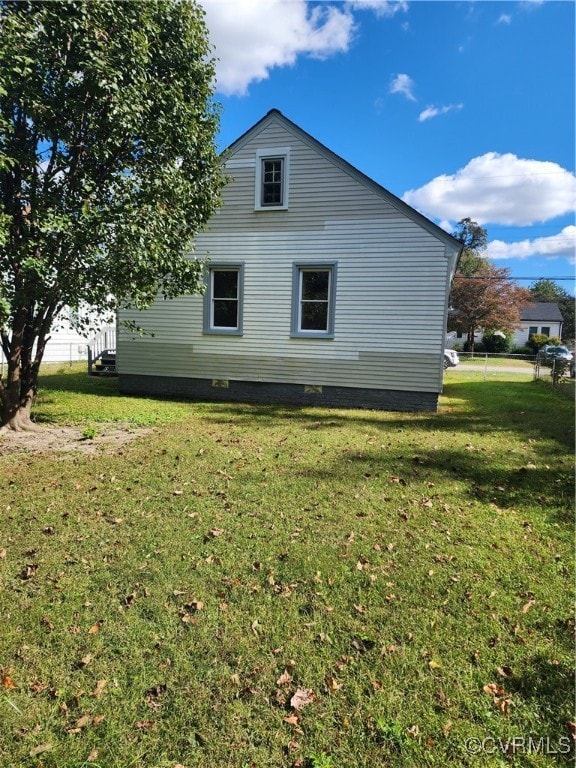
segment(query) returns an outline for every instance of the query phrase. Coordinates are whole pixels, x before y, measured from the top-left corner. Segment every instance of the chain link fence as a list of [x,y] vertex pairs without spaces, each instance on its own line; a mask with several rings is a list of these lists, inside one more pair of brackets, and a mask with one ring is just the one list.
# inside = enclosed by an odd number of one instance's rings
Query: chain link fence
[[512,373],[522,375],[536,379],[542,379],[556,386],[568,379],[574,380],[574,359],[569,361],[561,358],[548,358],[543,355],[534,355],[499,353],[474,353],[458,352],[460,362],[457,367],[447,370],[464,371],[478,374],[484,381],[491,375],[502,373]]

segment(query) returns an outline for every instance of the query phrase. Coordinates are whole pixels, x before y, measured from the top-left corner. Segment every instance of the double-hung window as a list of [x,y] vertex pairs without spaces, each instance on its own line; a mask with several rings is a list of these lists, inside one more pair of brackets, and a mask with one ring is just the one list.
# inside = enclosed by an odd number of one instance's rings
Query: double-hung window
[[334,338],[335,299],[336,293],[336,262],[328,263],[294,263],[293,269],[292,319],[291,336],[306,337]]
[[269,149],[261,149],[256,152],[255,210],[284,210],[288,209],[289,173],[289,165],[290,151],[288,147],[280,147]]
[[204,308],[204,332],[241,335],[243,331],[243,277],[244,267],[242,263],[234,264],[212,264],[208,269]]

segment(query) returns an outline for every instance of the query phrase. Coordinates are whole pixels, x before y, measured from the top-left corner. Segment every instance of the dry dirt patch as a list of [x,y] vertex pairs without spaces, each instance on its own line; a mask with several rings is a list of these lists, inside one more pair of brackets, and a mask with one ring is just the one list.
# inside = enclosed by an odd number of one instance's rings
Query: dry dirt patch
[[82,428],[66,427],[53,427],[45,426],[39,427],[38,431],[28,432],[14,432],[10,431],[0,435],[0,456],[18,452],[35,453],[68,453],[77,452],[85,454],[94,454],[111,451],[153,431],[151,428],[137,428],[129,426],[112,426],[100,425],[94,437],[89,438],[84,437]]

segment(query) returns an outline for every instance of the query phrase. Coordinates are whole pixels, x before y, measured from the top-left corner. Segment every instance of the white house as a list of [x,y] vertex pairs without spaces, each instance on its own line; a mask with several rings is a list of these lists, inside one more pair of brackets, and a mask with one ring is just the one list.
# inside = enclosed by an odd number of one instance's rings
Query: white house
[[554,337],[561,338],[563,318],[560,310],[558,304],[551,302],[536,302],[526,306],[520,313],[521,325],[515,332],[514,337],[514,344],[520,346],[525,345],[528,341],[529,337],[535,334],[541,334],[550,337]]
[[443,353],[449,289],[462,244],[317,141],[275,109],[271,111],[233,144],[225,154],[227,173],[233,178],[223,192],[223,205],[196,240],[194,258],[208,259],[205,276],[206,294],[156,302],[147,312],[124,312],[120,319],[132,320],[154,334],[135,337],[120,324],[116,356],[120,390],[126,393],[167,394],[206,400],[273,402],[402,410],[436,410],[443,377]]
[[[541,334],[550,337],[561,338],[563,319],[561,312],[557,304],[552,302],[534,302],[524,307],[520,312],[520,322],[512,337],[512,345],[516,347],[525,346],[532,335]],[[446,339],[446,346],[452,348],[456,345],[463,345],[467,339],[467,333],[447,332]],[[475,332],[475,342],[480,343],[483,338],[483,330],[478,328]]]
[[[99,329],[108,329],[115,321],[114,314],[98,312],[87,305],[82,305],[78,311],[66,306],[55,319],[43,357],[43,363],[67,363],[88,360],[88,349],[89,341]],[[78,329],[78,312],[87,329],[83,332]],[[0,365],[6,365],[6,360],[2,348],[0,346]]]

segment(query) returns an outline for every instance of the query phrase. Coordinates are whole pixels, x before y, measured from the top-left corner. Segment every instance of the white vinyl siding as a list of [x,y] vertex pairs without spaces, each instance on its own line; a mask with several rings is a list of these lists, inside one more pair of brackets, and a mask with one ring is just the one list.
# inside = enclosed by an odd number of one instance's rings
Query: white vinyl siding
[[[126,313],[126,317],[154,332],[154,337],[135,338],[121,329],[117,360],[120,373],[309,384],[430,392],[441,391],[447,288],[457,251],[397,208],[387,198],[333,162],[330,157],[292,133],[282,124],[272,120],[233,153],[226,170],[235,179],[223,189],[224,206],[211,220],[209,230],[196,237],[194,256],[201,259],[218,254],[218,264],[244,262],[242,336],[203,335],[203,296],[193,296],[156,304],[145,313]],[[293,334],[293,264],[328,265],[337,264],[333,310],[334,336],[327,343]],[[260,149],[265,153],[290,147],[290,206],[284,210],[255,211],[255,187]]]

